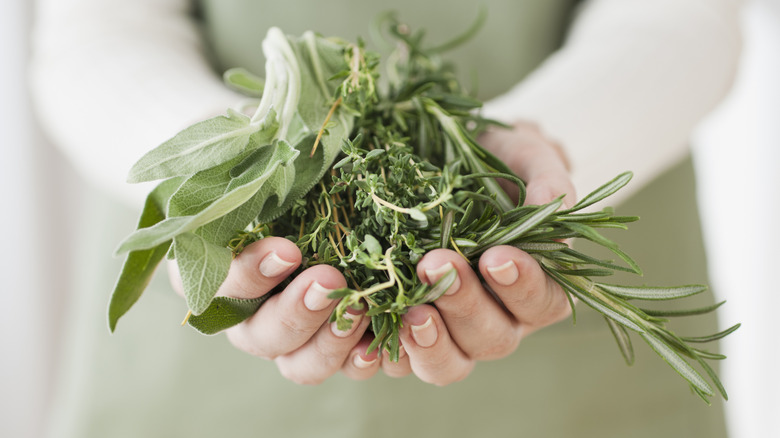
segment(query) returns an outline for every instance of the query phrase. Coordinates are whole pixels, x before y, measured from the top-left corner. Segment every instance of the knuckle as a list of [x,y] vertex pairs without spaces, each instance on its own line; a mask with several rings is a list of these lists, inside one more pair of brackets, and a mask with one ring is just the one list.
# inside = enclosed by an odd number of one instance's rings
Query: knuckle
[[336,373],[345,364],[345,360],[341,352],[333,347],[320,342],[313,342],[312,345],[314,355],[316,358],[318,368],[329,375]]
[[444,316],[445,312],[447,320],[450,321],[448,325],[473,326],[476,322],[480,322],[483,310],[474,300],[463,300],[465,301],[452,308],[442,309],[440,311]]
[[473,362],[469,361],[453,370],[450,370],[446,373],[436,373],[426,374],[419,376],[422,381],[441,387],[464,380],[470,374],[473,369]]
[[277,366],[281,375],[286,379],[300,385],[314,386],[323,383],[328,376],[322,376],[309,372],[303,372],[295,367],[288,365],[283,365],[277,359]]
[[470,354],[469,357],[474,360],[481,361],[494,360],[504,358],[516,350],[520,341],[519,336],[507,335],[504,335],[492,338],[489,342],[480,344],[480,348]]
[[271,360],[275,359],[278,355],[278,353],[272,352],[264,348],[249,335],[246,331],[247,330],[236,327],[227,331],[226,333],[229,341],[234,347],[250,355],[264,359]]
[[302,318],[296,318],[295,315],[281,315],[279,319],[279,323],[283,331],[286,335],[296,339],[307,338],[320,327],[315,325],[312,322]]
[[392,378],[399,378],[404,377],[411,374],[411,369],[409,365],[408,360],[400,359],[399,362],[393,362],[389,360],[389,357],[383,356],[381,363],[381,367],[385,375]]
[[544,316],[540,322],[544,325],[549,325],[560,321],[571,315],[572,310],[569,302],[562,291],[560,294],[556,293],[551,295],[542,313]]

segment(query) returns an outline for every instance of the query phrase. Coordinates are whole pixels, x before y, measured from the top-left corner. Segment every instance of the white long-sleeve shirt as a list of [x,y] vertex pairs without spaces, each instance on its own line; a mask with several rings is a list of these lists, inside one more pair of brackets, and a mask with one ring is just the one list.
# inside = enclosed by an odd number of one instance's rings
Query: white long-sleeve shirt
[[[576,191],[584,194],[626,169],[636,172],[631,188],[637,189],[686,153],[686,141],[695,124],[725,95],[735,73],[740,44],[738,18],[739,0],[591,0],[576,18],[564,46],[515,88],[486,106],[485,114],[503,120],[525,119],[539,124],[548,136],[560,142],[571,158]],[[43,125],[81,173],[100,186],[137,201],[149,191],[149,185],[132,186],[125,183],[126,171],[141,155],[191,123],[223,112],[241,99],[225,88],[207,61],[204,46],[187,0],[41,0],[38,7],[32,69],[33,94]]]

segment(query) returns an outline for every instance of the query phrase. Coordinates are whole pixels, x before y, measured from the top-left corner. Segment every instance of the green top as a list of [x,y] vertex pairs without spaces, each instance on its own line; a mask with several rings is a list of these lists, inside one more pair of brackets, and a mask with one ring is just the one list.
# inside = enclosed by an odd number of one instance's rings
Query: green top
[[445,42],[467,30],[478,17],[481,7],[486,7],[487,18],[479,33],[466,44],[447,54],[447,59],[453,61],[468,85],[477,76],[479,98],[489,98],[501,94],[517,83],[560,45],[570,18],[575,0],[473,0],[454,2],[447,0],[396,0],[389,4],[367,0],[341,0],[325,2],[306,0],[288,0],[281,2],[238,0],[201,1],[206,33],[218,68],[243,67],[262,75],[265,69],[260,44],[268,28],[274,26],[281,28],[286,34],[299,35],[308,30],[313,30],[325,36],[333,36],[353,40],[362,37],[373,49],[379,46],[369,33],[370,24],[382,13],[393,10],[412,31],[423,29],[429,44],[435,46]]
[[[480,363],[466,380],[441,388],[422,383],[413,376],[395,380],[381,375],[360,383],[338,375],[315,387],[297,385],[282,379],[274,364],[235,350],[223,336],[205,337],[178,325],[187,310],[184,301],[172,293],[163,274],[157,277],[133,311],[123,318],[114,337],[107,334],[104,309],[122,260],[110,258],[116,243],[133,228],[137,211],[129,211],[93,192],[75,241],[74,260],[87,260],[74,275],[72,289],[78,291],[65,315],[63,366],[50,436],[57,437],[332,437],[472,437],[571,437],[726,436],[718,399],[709,408],[687,390],[685,382],[645,345],[637,345],[637,365],[627,368],[603,320],[581,304],[576,328],[569,322],[558,323],[524,340],[517,352],[502,360]],[[295,35],[307,29],[348,38],[367,34],[366,22],[387,7],[369,1],[345,0],[329,3],[298,0],[267,2],[221,0],[203,2],[202,14],[215,56],[222,68],[241,65],[262,73],[259,45],[269,24]],[[645,217],[628,232],[616,236],[625,250],[636,257],[653,283],[680,284],[706,281],[701,245],[693,199],[692,185],[688,162],[640,193],[620,210]],[[488,1],[488,22],[478,38],[454,54],[464,69],[479,65],[481,97],[490,97],[512,86],[558,45],[573,4],[569,1]],[[444,41],[469,25],[477,13],[476,2],[460,2],[400,0],[392,5],[412,27],[426,27],[432,41]],[[672,325],[682,332],[694,334],[714,331],[714,317],[700,317]],[[655,252],[674,245],[675,252]]]

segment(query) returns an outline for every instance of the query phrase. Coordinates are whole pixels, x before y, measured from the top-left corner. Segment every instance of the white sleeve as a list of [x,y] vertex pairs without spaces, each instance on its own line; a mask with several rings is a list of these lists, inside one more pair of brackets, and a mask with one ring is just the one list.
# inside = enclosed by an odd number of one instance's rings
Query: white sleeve
[[31,67],[31,90],[37,112],[44,128],[83,176],[116,195],[136,203],[151,189],[149,184],[129,185],[125,181],[130,166],[146,152],[194,122],[220,114],[242,98],[227,89],[208,63],[198,25],[192,14],[190,0],[40,0],[36,6]]
[[486,105],[485,114],[498,120],[511,121],[522,119],[536,122],[546,134],[564,147],[572,163],[574,183],[579,195],[583,195],[625,170],[634,170],[634,180],[622,194],[623,198],[655,177],[687,152],[687,141],[694,126],[725,96],[736,73],[740,48],[739,16],[741,0],[593,0],[586,3],[576,18],[564,45],[527,78],[510,91]]

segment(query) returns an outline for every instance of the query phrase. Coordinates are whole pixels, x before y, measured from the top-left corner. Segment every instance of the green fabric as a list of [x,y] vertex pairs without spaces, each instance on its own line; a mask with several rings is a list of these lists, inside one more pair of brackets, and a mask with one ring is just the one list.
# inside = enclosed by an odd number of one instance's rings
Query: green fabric
[[354,40],[359,36],[364,38],[371,48],[375,48],[369,34],[369,24],[383,11],[396,11],[400,19],[413,30],[424,29],[429,44],[438,45],[462,33],[474,22],[482,4],[487,8],[487,21],[474,39],[448,54],[447,59],[454,62],[466,84],[470,84],[476,74],[478,84],[477,91],[481,98],[493,97],[506,91],[520,80],[561,44],[576,0],[471,0],[454,2],[450,0],[395,0],[388,3],[368,0],[341,0],[322,2],[307,0],[288,0],[275,2],[247,0],[203,0],[201,4],[206,26],[205,30],[211,45],[213,57],[220,70],[235,67],[243,67],[262,75],[265,69],[260,44],[268,28],[275,25],[288,34],[299,35],[308,30],[313,30],[326,36],[335,36]]
[[[135,308],[119,322],[115,336],[109,336],[105,319],[106,303],[122,261],[110,257],[117,242],[133,229],[137,211],[129,211],[96,192],[90,194],[72,257],[80,261],[71,286],[78,293],[66,311],[62,371],[50,429],[52,437],[378,437],[572,437],[725,437],[720,401],[709,408],[687,390],[686,385],[666,364],[637,339],[637,365],[627,368],[602,318],[581,305],[577,326],[565,321],[530,336],[513,355],[500,361],[480,363],[465,381],[441,388],[422,383],[413,376],[395,380],[381,375],[364,382],[354,382],[338,375],[315,387],[295,385],[281,378],[274,364],[236,351],[223,336],[205,337],[178,325],[187,310],[183,300],[171,292],[164,275],[158,275]],[[630,232],[614,235],[645,269],[648,282],[663,284],[705,282],[704,257],[697,224],[690,162],[686,162],[627,202],[619,211],[644,217]],[[331,35],[366,35],[365,20],[388,7],[367,1],[308,2],[297,0],[269,2],[219,0],[203,3],[202,13],[221,67],[241,65],[262,73],[262,62],[255,56],[268,24],[277,25],[294,35],[310,27]],[[559,44],[572,1],[487,1],[490,7],[488,23],[479,39],[461,50],[462,63],[481,67],[481,95],[487,98],[509,88]],[[424,23],[432,40],[441,41],[469,25],[478,6],[444,1],[401,1],[391,4],[413,27]],[[675,325],[684,333],[699,334],[715,331],[714,317],[701,317]],[[712,299],[710,294],[691,300],[691,304]]]

